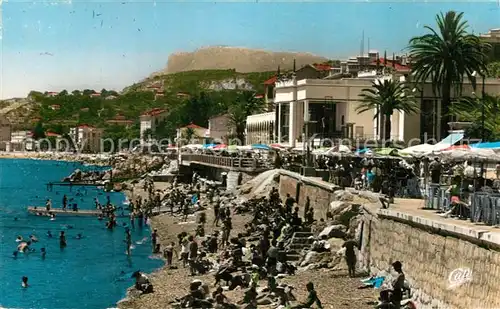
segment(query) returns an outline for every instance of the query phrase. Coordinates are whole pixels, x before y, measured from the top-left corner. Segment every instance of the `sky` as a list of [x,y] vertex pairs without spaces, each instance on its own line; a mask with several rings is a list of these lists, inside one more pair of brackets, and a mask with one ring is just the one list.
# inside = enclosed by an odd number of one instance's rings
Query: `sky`
[[169,54],[180,51],[192,51],[200,47],[222,45],[264,49],[272,51],[292,51],[309,52],[334,59],[340,59],[360,53],[362,32],[366,43],[370,40],[370,49],[399,53],[403,51],[411,37],[425,33],[424,25],[434,25],[436,13],[452,10],[463,12],[473,33],[486,33],[489,28],[500,28],[500,0],[477,2],[442,2],[418,1],[414,2],[396,1],[389,2],[359,1],[257,1],[252,2],[232,1],[219,2],[197,1],[108,0],[104,1],[50,0],[46,1],[0,0],[1,17],[0,64],[0,98],[23,97],[31,90],[54,91],[90,88],[119,90],[165,67]]

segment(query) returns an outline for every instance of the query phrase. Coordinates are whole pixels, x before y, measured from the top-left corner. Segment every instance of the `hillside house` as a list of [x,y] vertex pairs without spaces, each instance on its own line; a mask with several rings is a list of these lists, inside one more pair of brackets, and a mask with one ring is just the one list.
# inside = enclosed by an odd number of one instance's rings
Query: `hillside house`
[[208,126],[208,137],[217,141],[222,141],[235,134],[235,129],[234,125],[232,125],[228,114],[224,114],[217,116],[213,117],[208,120],[209,125]]
[[82,124],[76,127],[70,128],[70,132],[69,135],[78,151],[94,153],[97,153],[101,151],[101,141],[103,136],[104,130],[100,128],[98,128],[84,124]]
[[159,108],[155,108],[145,112],[140,116],[140,138],[143,143],[148,142],[145,137],[144,133],[148,130],[151,130],[151,133],[154,133],[158,125],[166,118],[167,114],[167,110]]
[[186,138],[186,134],[188,130],[193,130],[194,133],[190,141],[187,142],[192,143],[202,143],[205,139],[210,137],[210,133],[208,128],[202,127],[198,125],[192,123],[188,125],[177,129],[177,139],[181,139]]
[[128,127],[132,126],[134,122],[131,120],[127,120],[125,117],[125,116],[118,114],[112,119],[106,121],[106,123],[113,125],[124,126],[128,128]]
[[0,150],[4,150],[3,151],[7,150],[9,144],[11,140],[11,124],[9,120],[3,115],[0,115]]

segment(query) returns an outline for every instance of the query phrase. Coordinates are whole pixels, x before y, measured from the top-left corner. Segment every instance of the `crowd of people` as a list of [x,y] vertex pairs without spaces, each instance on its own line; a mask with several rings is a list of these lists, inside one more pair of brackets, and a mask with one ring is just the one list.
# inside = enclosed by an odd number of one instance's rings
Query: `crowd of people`
[[[256,308],[260,305],[273,305],[277,308],[309,308],[314,304],[319,308],[323,308],[312,281],[305,285],[309,297],[302,302],[298,302],[292,292],[294,287],[278,283],[280,277],[296,275],[297,266],[287,258],[288,248],[295,232],[310,231],[314,225],[319,224],[314,215],[314,209],[308,202],[304,211],[301,215],[294,198],[289,195],[282,201],[277,189],[273,188],[267,197],[251,199],[239,204],[233,203],[236,197],[220,189],[215,185],[201,187],[198,176],[194,174],[192,184],[176,184],[164,192],[149,191],[149,198],[145,203],[150,205],[145,209],[162,208],[167,215],[174,216],[185,222],[192,213],[198,214],[194,230],[178,233],[176,242],[160,243],[158,230],[154,229],[151,235],[153,253],[163,255],[167,266],[174,269],[182,267],[192,276],[205,275],[213,272],[215,290],[211,294],[209,285],[198,279],[192,281],[189,286],[189,294],[176,298],[171,305],[183,308]],[[356,276],[356,260],[355,249],[359,245],[354,239],[347,237],[343,246],[349,275]],[[138,273],[136,277],[136,288],[143,293],[153,293],[153,288],[151,282],[146,275]],[[251,215],[242,232],[233,232],[233,218],[235,214]],[[230,300],[223,292],[234,290],[239,287],[245,291],[241,300]],[[390,303],[399,303],[397,293],[391,293]],[[134,209],[143,209],[145,204],[138,199],[135,203]],[[207,221],[207,211],[213,212],[213,220]],[[206,233],[209,228],[212,233]]]

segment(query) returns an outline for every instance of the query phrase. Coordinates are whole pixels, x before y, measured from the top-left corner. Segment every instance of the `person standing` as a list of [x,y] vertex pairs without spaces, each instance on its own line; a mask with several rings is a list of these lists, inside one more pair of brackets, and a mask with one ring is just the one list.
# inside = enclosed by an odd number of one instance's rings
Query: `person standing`
[[355,240],[354,240],[350,238],[346,238],[346,240],[342,246],[345,250],[345,258],[348,269],[349,276],[351,277],[355,277],[356,261],[356,256],[354,248],[359,246]]
[[127,251],[126,251],[128,256],[132,255],[131,254],[131,249],[132,243],[130,230],[127,227],[125,232],[126,234],[126,238],[125,242],[126,242]]
[[198,245],[193,236],[192,235],[188,237],[189,242],[189,246],[188,259],[190,268],[191,276],[194,276],[195,274],[195,266],[198,250]]
[[61,249],[65,248],[67,245],[66,240],[65,233],[66,232],[62,231],[61,230],[59,238],[60,246]]
[[64,210],[66,210],[67,206],[68,199],[65,193],[62,200],[63,207],[61,208]]
[[153,252],[155,249],[157,244],[158,236],[157,229],[154,229],[151,235],[152,244]]

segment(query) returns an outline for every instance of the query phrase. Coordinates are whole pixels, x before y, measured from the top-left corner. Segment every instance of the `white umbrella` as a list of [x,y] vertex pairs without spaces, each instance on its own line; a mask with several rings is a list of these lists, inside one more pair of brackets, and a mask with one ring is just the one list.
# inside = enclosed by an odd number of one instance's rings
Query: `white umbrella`
[[430,153],[434,150],[434,145],[430,145],[430,144],[425,143],[418,145],[409,147],[399,151],[401,153],[411,155],[424,155]]

